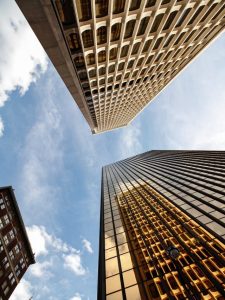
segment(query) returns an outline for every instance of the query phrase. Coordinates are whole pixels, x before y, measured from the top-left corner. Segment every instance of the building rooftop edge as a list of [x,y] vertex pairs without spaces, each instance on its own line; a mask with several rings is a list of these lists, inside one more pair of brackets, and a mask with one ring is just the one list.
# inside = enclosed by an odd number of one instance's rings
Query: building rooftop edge
[[27,245],[29,252],[30,252],[31,262],[33,265],[35,262],[35,257],[29,240],[26,229],[25,224],[24,224],[20,210],[15,196],[13,187],[11,186],[3,186],[5,187],[0,187],[0,191],[3,190],[8,189],[12,197],[12,202],[16,211],[21,227],[25,238],[25,241]]

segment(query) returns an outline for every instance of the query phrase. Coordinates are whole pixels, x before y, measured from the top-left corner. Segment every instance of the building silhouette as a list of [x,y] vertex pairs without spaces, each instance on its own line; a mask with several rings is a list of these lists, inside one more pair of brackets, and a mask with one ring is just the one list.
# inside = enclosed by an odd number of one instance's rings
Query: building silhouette
[[31,247],[21,215],[15,197],[12,187],[1,187],[0,190],[0,300],[7,300],[10,296],[25,273],[30,264],[34,264],[35,262],[33,253]]
[[98,293],[98,300],[169,299],[186,299],[190,300],[205,299],[225,299],[225,152],[207,151],[150,151],[112,164],[104,167],[102,173],[100,238]]
[[126,0],[75,0],[35,1],[15,0],[18,4],[66,85],[91,128],[93,133],[98,133],[127,125],[170,81],[225,28],[225,5],[224,0]]

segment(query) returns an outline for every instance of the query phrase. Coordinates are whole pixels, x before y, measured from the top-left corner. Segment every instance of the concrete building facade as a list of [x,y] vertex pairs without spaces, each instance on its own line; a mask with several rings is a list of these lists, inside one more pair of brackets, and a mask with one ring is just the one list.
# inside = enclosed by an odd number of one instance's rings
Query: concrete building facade
[[34,255],[32,251],[31,247],[21,215],[19,210],[12,187],[1,187],[0,190],[0,300],[8,300],[10,296],[23,276],[30,265],[35,263]]
[[99,267],[98,292],[98,300],[126,300],[152,299],[156,300],[165,299],[186,299],[190,300],[205,299],[225,299],[225,152],[201,151],[151,151],[112,164],[103,168],[102,179]]
[[90,126],[93,133],[98,133],[127,125],[170,81],[224,29],[225,23],[225,4],[223,0],[118,0],[111,1],[105,0],[39,0],[35,1],[15,0],[18,4],[69,90]]

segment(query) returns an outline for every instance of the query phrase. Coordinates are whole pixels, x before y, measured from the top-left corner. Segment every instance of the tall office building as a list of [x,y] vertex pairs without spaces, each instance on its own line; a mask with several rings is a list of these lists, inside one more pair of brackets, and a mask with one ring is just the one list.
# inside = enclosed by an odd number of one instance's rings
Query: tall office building
[[16,0],[18,4],[69,90],[90,126],[93,133],[98,133],[127,125],[183,68],[225,28],[225,0],[85,0],[38,0],[34,1]]
[[176,299],[186,299],[190,300],[205,299],[225,299],[225,152],[208,151],[151,151],[104,167],[102,174],[102,187],[100,233],[98,300],[103,300]]
[[18,207],[12,187],[1,187],[0,190],[0,300],[7,300],[10,296],[14,290],[29,266],[31,264],[35,263],[34,256],[31,248],[23,221]]

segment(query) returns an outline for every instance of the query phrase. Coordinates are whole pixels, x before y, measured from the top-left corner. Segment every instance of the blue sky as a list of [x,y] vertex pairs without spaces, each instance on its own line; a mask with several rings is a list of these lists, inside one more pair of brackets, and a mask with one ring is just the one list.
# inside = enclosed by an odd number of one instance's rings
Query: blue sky
[[96,299],[100,194],[101,166],[151,149],[225,149],[225,89],[225,34],[221,35],[160,94],[130,125],[125,128],[98,135],[92,135],[84,119],[66,88],[27,24],[13,0],[0,0],[0,17],[0,144],[1,166],[0,170],[1,186],[10,185],[14,187],[16,195],[31,241],[37,263],[31,267],[17,288],[10,300],[28,299],[53,300],[65,300]]

